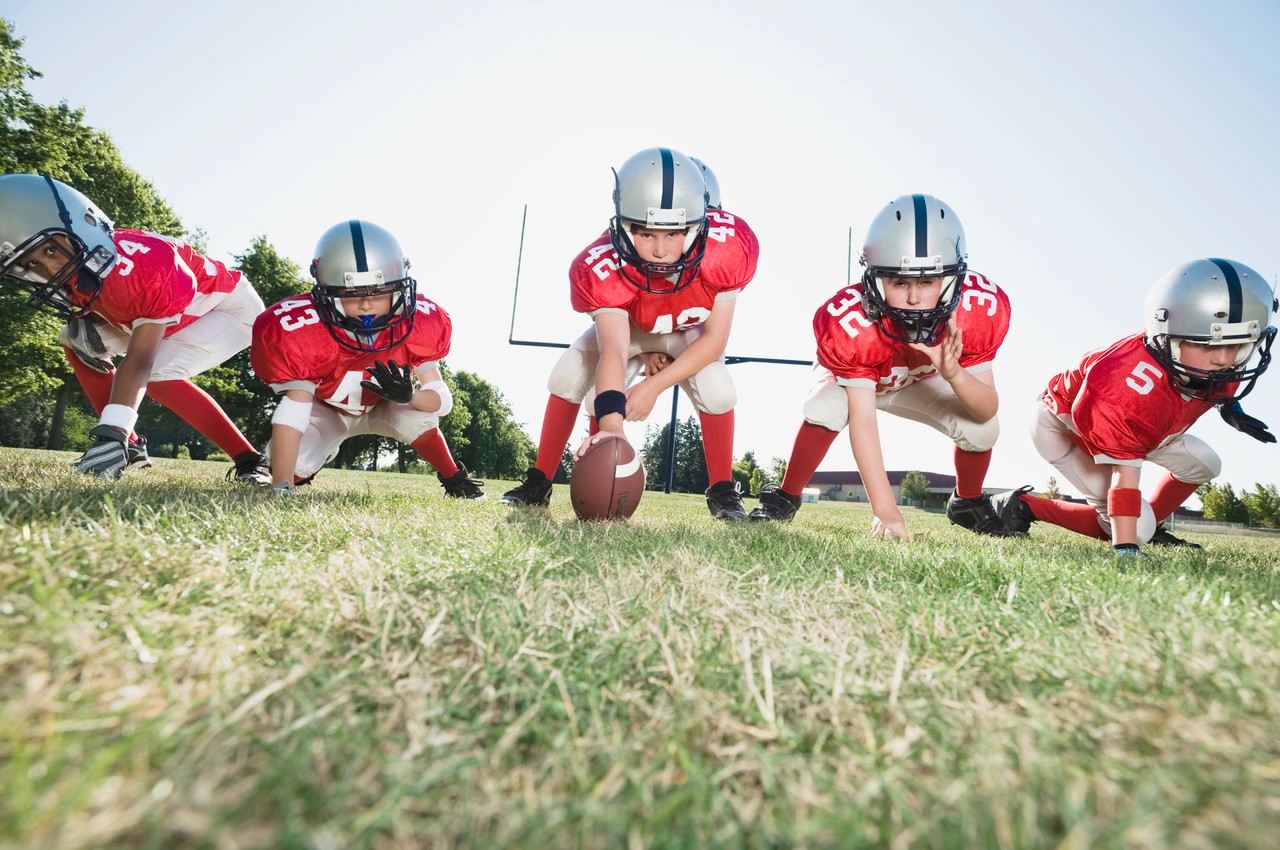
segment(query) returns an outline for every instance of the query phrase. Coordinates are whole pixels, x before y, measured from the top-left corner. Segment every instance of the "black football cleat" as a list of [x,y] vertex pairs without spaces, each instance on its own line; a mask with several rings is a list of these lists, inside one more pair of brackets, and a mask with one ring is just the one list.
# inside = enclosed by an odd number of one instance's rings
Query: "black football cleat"
[[1201,545],[1185,540],[1176,536],[1169,531],[1164,524],[1160,524],[1149,542],[1150,545],[1166,547],[1181,547],[1195,550],[1199,550],[1203,548]]
[[705,491],[708,508],[715,519],[730,521],[740,521],[748,519],[741,497],[740,491],[737,483],[731,480],[724,480],[713,485]]
[[548,480],[542,471],[536,468],[530,468],[527,472],[524,480],[519,486],[508,491],[499,499],[500,503],[519,506],[538,507],[545,507],[549,506],[552,493],[552,482]]
[[482,489],[483,482],[470,478],[467,470],[464,465],[460,465],[454,476],[446,477],[437,472],[437,477],[445,491],[446,495],[452,498],[472,500],[479,502],[484,501],[488,498]]
[[153,465],[148,453],[146,438],[138,434],[135,442],[126,442],[127,468],[135,468],[140,469],[149,468]]
[[777,485],[770,485],[763,488],[758,495],[760,505],[749,513],[749,520],[754,521],[790,521],[798,510],[801,504],[801,497],[788,494]]
[[1009,531],[1018,536],[1027,534],[1031,525],[1036,519],[1030,507],[1022,497],[1024,493],[1028,493],[1033,489],[1029,484],[1017,489],[1002,493],[990,498],[990,504],[993,510]]
[[1018,536],[1017,532],[1008,528],[993,507],[991,497],[985,493],[974,499],[961,499],[953,492],[946,505],[946,515],[952,523],[982,535],[1000,537]]
[[255,451],[246,451],[234,459],[234,465],[226,474],[227,481],[234,483],[241,483],[267,487],[272,486],[272,478],[269,464],[265,456]]

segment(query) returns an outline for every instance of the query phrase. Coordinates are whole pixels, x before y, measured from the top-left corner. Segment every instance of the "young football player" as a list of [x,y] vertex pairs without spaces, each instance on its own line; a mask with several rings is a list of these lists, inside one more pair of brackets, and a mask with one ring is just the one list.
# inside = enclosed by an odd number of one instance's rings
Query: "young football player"
[[234,459],[229,480],[266,485],[269,481],[265,461],[209,395],[189,379],[225,361],[249,345],[252,323],[264,305],[242,273],[202,255],[182,241],[137,230],[117,229],[93,202],[70,186],[46,176],[10,173],[0,177],[0,278],[28,295],[27,304],[53,312],[68,321],[59,337],[73,371],[101,420],[91,431],[92,443],[75,466],[78,472],[116,479],[127,466],[150,466],[144,444],[133,431],[144,394],[168,408]]
[[1000,288],[967,266],[964,229],[953,209],[932,195],[916,194],[897,197],[871,223],[860,258],[865,270],[860,282],[840,290],[816,311],[813,323],[817,344],[816,382],[804,406],[804,417],[781,485],[763,489],[751,520],[791,520],[800,505],[802,492],[839,432],[848,424],[852,449],[873,513],[871,536],[895,539],[906,537],[906,526],[886,475],[877,422],[877,410],[927,424],[955,442],[956,487],[945,508],[951,522],[984,535],[1009,536],[982,487],[998,431],[998,399],[991,365],[1009,327],[1009,299]]
[[[1032,496],[1030,485],[993,498],[993,504],[1011,529],[1024,534],[1035,521],[1049,522],[1097,539],[1110,539],[1117,554],[1138,554],[1140,544],[1201,548],[1174,536],[1162,524],[1197,488],[1220,473],[1221,459],[1204,441],[1185,432],[1215,405],[1226,423],[1261,442],[1277,441],[1265,424],[1243,412],[1240,402],[1267,367],[1276,330],[1270,320],[1277,307],[1275,294],[1260,274],[1242,263],[1221,259],[1199,259],[1175,267],[1156,281],[1145,303],[1145,330],[1085,355],[1077,366],[1053,377],[1036,403],[1031,435],[1037,449],[1086,499],[1085,505]],[[1140,495],[1139,478],[1144,460],[1164,468],[1148,502]]]
[[375,434],[407,443],[434,468],[448,497],[481,500],[485,497],[480,485],[454,459],[437,425],[452,408],[452,396],[437,367],[451,347],[451,321],[446,312],[419,292],[400,245],[392,233],[369,221],[351,220],[333,226],[319,238],[309,271],[316,282],[311,292],[288,298],[265,310],[254,325],[250,358],[256,374],[281,397],[272,419],[272,438],[267,448],[273,490],[289,494],[297,484],[308,483],[352,435]]
[[[701,169],[690,157],[670,148],[650,148],[633,155],[615,172],[614,215],[607,230],[574,259],[569,272],[572,308],[593,317],[593,324],[555,364],[548,383],[549,395],[535,462],[521,485],[502,495],[504,504],[540,506],[549,504],[553,477],[585,399],[590,399],[593,433],[578,451],[604,436],[624,436],[623,421],[644,421],[660,393],[677,384],[689,395],[699,415],[710,486],[705,495],[714,518],[741,521],[747,517],[731,473],[736,391],[723,358],[739,293],[753,279],[759,249],[755,235],[740,217],[708,206],[707,188]],[[631,384],[643,366],[646,379]]]

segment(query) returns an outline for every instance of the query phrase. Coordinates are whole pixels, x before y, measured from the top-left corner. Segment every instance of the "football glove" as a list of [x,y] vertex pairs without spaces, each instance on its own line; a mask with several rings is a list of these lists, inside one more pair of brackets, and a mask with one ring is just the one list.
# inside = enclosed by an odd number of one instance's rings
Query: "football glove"
[[1146,557],[1137,544],[1117,544],[1113,546],[1114,555],[1118,557]]
[[283,481],[270,487],[270,491],[273,496],[282,497],[291,497],[296,495],[297,491],[294,484],[288,481]]
[[98,425],[89,432],[93,441],[83,455],[74,465],[77,472],[84,474],[90,474],[105,478],[119,478],[128,463],[126,446],[127,436],[119,430],[109,425]]
[[366,369],[373,377],[373,381],[361,381],[361,386],[378,396],[400,404],[409,404],[414,396],[411,369],[408,363],[402,367],[394,360],[390,360],[389,365],[377,360],[373,366]]
[[114,368],[109,352],[97,329],[95,317],[87,315],[72,319],[65,325],[59,335],[59,342],[69,348],[81,362],[98,372],[104,374],[110,373]]
[[1260,420],[1244,413],[1238,400],[1220,403],[1219,411],[1222,418],[1226,423],[1235,429],[1261,442],[1268,443],[1274,443],[1278,440],[1275,435],[1270,432],[1267,425]]

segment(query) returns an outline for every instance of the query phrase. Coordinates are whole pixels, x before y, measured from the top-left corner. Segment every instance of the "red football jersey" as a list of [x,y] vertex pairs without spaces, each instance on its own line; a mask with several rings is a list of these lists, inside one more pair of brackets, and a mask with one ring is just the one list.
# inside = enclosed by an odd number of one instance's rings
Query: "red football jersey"
[[[883,334],[878,323],[867,317],[863,303],[864,284],[859,282],[840,290],[814,313],[813,327],[818,347],[817,361],[849,385],[875,386],[878,395],[893,392],[937,373],[927,355]],[[993,360],[1008,331],[1010,319],[1010,303],[1004,291],[977,272],[969,271],[962,286],[960,302],[955,314],[963,337],[963,347],[959,362],[962,367],[970,367]]]
[[168,323],[165,334],[169,336],[211,311],[239,284],[241,273],[218,261],[207,258],[181,240],[137,230],[119,229],[114,232],[113,238],[117,251],[117,260],[104,279],[100,295],[92,304],[91,311],[125,333],[130,333],[138,323]]
[[383,399],[364,390],[360,381],[371,379],[366,371],[377,360],[415,367],[442,359],[450,352],[451,320],[442,309],[422,295],[418,294],[414,326],[406,339],[388,350],[377,352],[359,352],[340,345],[320,318],[311,295],[306,293],[282,301],[266,309],[255,321],[250,352],[251,364],[257,377],[281,392],[280,385],[298,382],[312,385],[316,398],[349,415],[362,415]]
[[[1052,377],[1041,398],[1052,413],[1069,415],[1080,443],[1100,463],[1116,460],[1139,460],[1186,432],[1197,419],[1214,406],[1213,402],[1188,398],[1173,387],[1165,369],[1145,346],[1142,333],[1123,338],[1112,345],[1087,353],[1078,366]],[[1224,396],[1235,391],[1235,383],[1224,387]]]
[[708,209],[709,229],[704,257],[692,283],[675,293],[656,294],[643,291],[627,281],[619,272],[621,261],[611,243],[608,230],[574,259],[569,270],[571,302],[575,311],[586,313],[608,308],[625,310],[634,325],[648,333],[668,333],[696,326],[708,318],[717,295],[743,289],[756,272],[759,248],[755,234],[743,220],[727,212]]

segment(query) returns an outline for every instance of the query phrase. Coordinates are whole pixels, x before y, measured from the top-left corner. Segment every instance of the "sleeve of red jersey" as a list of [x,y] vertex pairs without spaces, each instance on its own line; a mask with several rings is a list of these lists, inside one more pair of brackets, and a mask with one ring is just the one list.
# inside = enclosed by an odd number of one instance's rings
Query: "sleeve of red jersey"
[[1142,460],[1164,440],[1170,421],[1160,394],[1141,395],[1133,391],[1124,381],[1128,373],[1100,363],[1090,371],[1073,404],[1071,412],[1072,420],[1084,445],[1096,459]]
[[423,296],[419,296],[413,332],[410,338],[410,353],[414,359],[411,365],[415,367],[426,362],[438,362],[447,356],[451,347],[452,326],[450,317],[443,309]]
[[719,293],[734,292],[743,289],[753,278],[756,273],[759,255],[758,238],[743,219],[721,211],[708,211],[711,218],[706,252],[701,272],[705,285]]
[[[873,386],[878,386],[880,374],[877,367],[867,362],[870,358],[859,343],[863,337],[862,330],[852,336],[841,323],[841,317],[848,317],[848,310],[834,315],[829,307],[836,299],[830,299],[818,308],[813,318],[813,328],[817,350],[817,362],[845,382],[866,380]],[[849,290],[841,290],[838,298]]]
[[964,349],[960,358],[960,365],[966,368],[992,362],[1008,333],[1011,317],[1011,307],[1007,294],[980,274],[970,273],[963,288],[959,310],[964,337]]
[[622,278],[618,270],[619,257],[605,237],[597,241],[580,253],[572,262],[569,270],[570,298],[573,309],[581,313],[591,313],[603,309],[624,310],[638,296],[639,290]]
[[257,317],[254,323],[250,354],[250,362],[256,376],[270,387],[294,381],[301,381],[318,385],[321,379],[307,354],[306,338],[309,329],[319,325],[310,325],[288,333],[281,324],[281,316],[276,313],[276,305],[272,305]]

